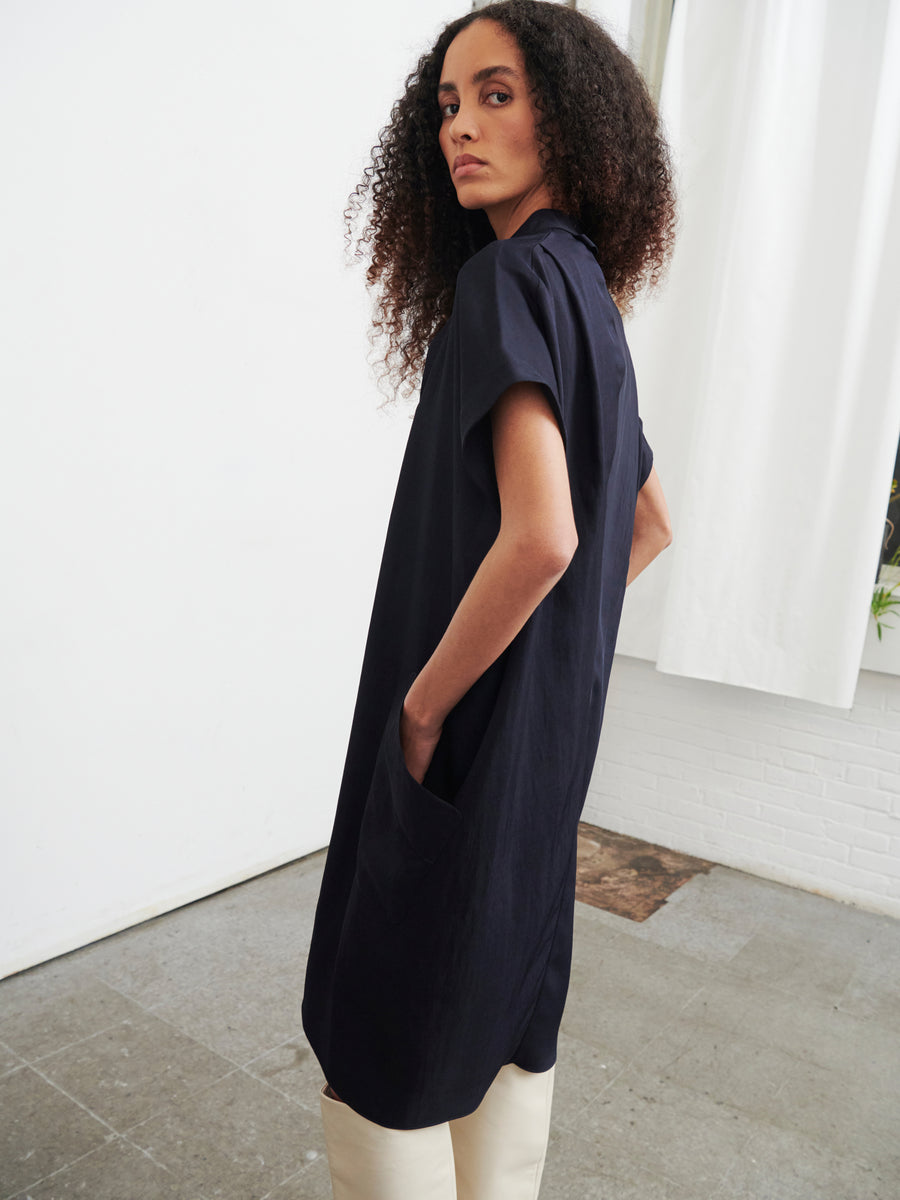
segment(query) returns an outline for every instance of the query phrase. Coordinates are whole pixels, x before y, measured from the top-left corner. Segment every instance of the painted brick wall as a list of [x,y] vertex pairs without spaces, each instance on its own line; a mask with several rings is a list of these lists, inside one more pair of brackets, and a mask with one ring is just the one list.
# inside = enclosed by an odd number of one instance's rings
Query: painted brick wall
[[721,684],[663,674],[645,661],[617,654],[614,663],[598,757],[583,814],[584,821],[900,918],[900,677],[871,671],[861,671],[854,707],[848,711]]

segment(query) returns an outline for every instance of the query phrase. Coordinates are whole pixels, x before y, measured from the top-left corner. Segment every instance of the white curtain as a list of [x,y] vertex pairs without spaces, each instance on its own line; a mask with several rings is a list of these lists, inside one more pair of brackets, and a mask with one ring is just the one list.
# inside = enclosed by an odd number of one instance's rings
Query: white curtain
[[673,0],[578,0],[576,7],[599,19],[603,25],[641,70],[654,100],[658,100],[673,4]]
[[656,661],[661,671],[740,685],[845,708],[853,704],[900,425],[900,1],[676,0],[659,105],[676,158],[682,225],[667,285],[627,322],[644,424],[674,520],[674,544],[628,589],[618,651]]

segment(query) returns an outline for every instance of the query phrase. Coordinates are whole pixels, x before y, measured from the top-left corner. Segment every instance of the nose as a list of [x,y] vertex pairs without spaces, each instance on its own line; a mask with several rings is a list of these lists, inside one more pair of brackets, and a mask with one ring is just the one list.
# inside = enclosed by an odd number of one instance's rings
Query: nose
[[456,143],[466,142],[477,139],[478,133],[474,111],[471,104],[465,104],[460,102],[457,114],[452,118],[449,129],[451,139]]

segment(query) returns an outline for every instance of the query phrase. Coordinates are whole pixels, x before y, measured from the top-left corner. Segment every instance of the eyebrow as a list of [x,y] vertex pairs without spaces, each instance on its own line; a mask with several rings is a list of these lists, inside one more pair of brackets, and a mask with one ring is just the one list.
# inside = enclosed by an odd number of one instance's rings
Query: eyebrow
[[[509,66],[497,65],[480,69],[472,77],[472,83],[476,85],[494,76],[506,76],[515,79],[520,79],[519,73]],[[438,85],[438,93],[458,90],[453,82],[443,82]]]

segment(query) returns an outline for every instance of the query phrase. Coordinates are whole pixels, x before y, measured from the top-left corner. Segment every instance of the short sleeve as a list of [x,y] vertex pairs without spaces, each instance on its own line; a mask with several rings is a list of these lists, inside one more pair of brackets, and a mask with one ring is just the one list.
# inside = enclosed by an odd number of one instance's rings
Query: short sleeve
[[557,421],[565,444],[566,430],[551,347],[555,339],[554,314],[550,292],[521,253],[480,253],[460,270],[454,304],[458,333],[460,416],[460,434],[464,456],[471,436],[502,393],[512,384],[529,381],[542,385]]
[[653,465],[653,452],[647,441],[643,431],[642,419],[638,418],[639,432],[639,458],[638,491],[643,487],[649,475]]

